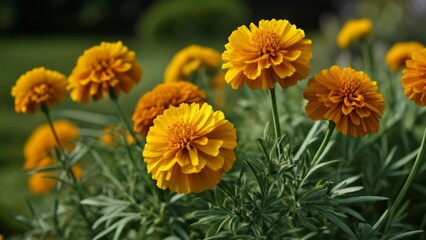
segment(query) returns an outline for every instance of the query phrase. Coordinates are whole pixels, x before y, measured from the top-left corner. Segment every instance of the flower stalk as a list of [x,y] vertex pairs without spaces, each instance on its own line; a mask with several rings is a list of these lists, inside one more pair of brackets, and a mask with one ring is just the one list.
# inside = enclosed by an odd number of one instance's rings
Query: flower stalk
[[322,143],[314,156],[314,157],[312,160],[312,166],[316,165],[318,160],[324,151],[329,142],[329,141],[334,130],[336,125],[333,121],[329,121],[328,129]]
[[275,135],[275,139],[278,145],[277,149],[278,153],[278,158],[281,158],[281,155],[282,151],[281,146],[278,142],[278,140],[281,135],[281,131],[280,126],[279,117],[277,109],[276,99],[275,88],[272,88],[268,91],[270,92],[270,96],[271,102],[272,112],[274,127]]
[[408,176],[401,190],[397,196],[394,202],[390,207],[389,214],[389,216],[386,223],[384,233],[386,233],[382,236],[385,236],[392,222],[395,213],[402,201],[416,174],[421,164],[424,159],[424,157],[426,150],[426,128],[423,134],[420,147],[417,156]]
[[117,113],[127,129],[139,147],[142,147],[142,145],[138,138],[137,138],[135,133],[133,129],[125,116],[125,115],[118,101],[118,97],[117,95],[111,87],[109,93],[109,94]]

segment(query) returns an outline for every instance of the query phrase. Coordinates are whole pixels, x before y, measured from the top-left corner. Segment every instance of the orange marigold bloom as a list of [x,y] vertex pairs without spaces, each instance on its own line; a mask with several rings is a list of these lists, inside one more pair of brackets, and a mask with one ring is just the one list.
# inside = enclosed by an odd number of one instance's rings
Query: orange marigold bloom
[[414,41],[409,41],[411,42],[399,42],[394,44],[389,50],[386,55],[385,59],[391,70],[396,71],[400,69],[405,66],[406,60],[411,59],[412,53],[421,49],[424,48],[424,45],[418,42]]
[[405,89],[405,94],[409,99],[413,101],[417,104],[421,106],[426,106],[426,48],[424,48],[418,51],[417,51],[412,54],[412,59],[406,61],[407,67],[403,70],[402,77],[402,84]]
[[342,49],[344,49],[348,48],[351,44],[368,35],[372,32],[373,28],[373,25],[370,19],[364,18],[360,19],[350,19],[344,24],[337,37],[337,42],[338,46]]
[[136,62],[135,52],[131,51],[119,41],[114,43],[103,42],[99,45],[86,50],[83,55],[79,57],[76,65],[68,79],[69,83],[68,88],[71,92],[71,97],[74,101],[81,102],[88,102],[90,98],[97,100],[108,94],[112,89],[116,95],[121,91],[129,93],[133,86],[141,80],[142,72],[142,67]]
[[314,120],[320,120],[324,118],[330,121],[335,122],[337,131],[349,136],[363,136],[369,133],[373,133],[377,131],[379,126],[379,121],[383,113],[385,104],[383,95],[378,92],[377,83],[369,78],[364,72],[355,70],[349,67],[342,69],[335,65],[328,69],[322,70],[319,74],[315,75],[310,79],[304,92],[304,98],[308,100],[306,107],[306,111],[309,117]]
[[204,91],[198,90],[197,86],[190,83],[182,81],[183,82],[175,82],[160,84],[150,91],[144,94],[139,100],[135,109],[132,119],[134,123],[134,130],[144,136],[146,136],[149,129],[153,124],[153,120],[159,115],[160,115],[167,109],[172,106],[178,106],[182,103],[202,103],[206,97]]
[[67,93],[66,88],[67,84],[66,77],[62,74],[56,71],[51,70],[40,67],[31,70],[20,76],[15,85],[12,89],[11,94],[15,99],[15,111],[19,113],[34,113],[37,107],[42,104],[52,105],[61,101],[64,99]]
[[164,75],[164,82],[188,81],[191,74],[192,74],[201,68],[204,67],[208,69],[216,70],[219,66],[221,62],[221,56],[219,52],[214,49],[197,45],[190,45],[175,54],[170,62],[167,66]]
[[148,173],[151,173],[153,179],[157,180],[157,186],[162,189],[169,189],[174,192],[183,193],[200,192],[215,187],[221,179],[221,174],[230,170],[235,162],[236,158],[233,150],[236,146],[236,131],[232,123],[226,120],[223,113],[219,111],[214,112],[211,106],[205,103],[201,106],[194,103],[190,105],[184,103],[177,107],[171,107],[155,119],[146,139],[146,144],[143,153],[144,160],[147,164]]
[[121,138],[125,136],[127,143],[131,145],[136,143],[132,136],[127,130],[115,125],[110,125],[112,126],[106,126],[101,136],[100,135],[100,140],[105,144],[112,147],[117,147],[117,143],[121,142]]
[[286,20],[259,20],[259,27],[252,23],[250,25],[250,29],[245,26],[241,26],[229,36],[229,42],[225,46],[226,49],[222,56],[224,63],[221,68],[227,69],[225,79],[235,90],[241,87],[246,83],[252,89],[273,89],[277,81],[283,89],[296,84],[298,80],[306,78],[310,70],[309,62],[312,57],[312,41],[309,39],[305,39],[304,31],[291,24]]
[[[38,167],[40,162],[45,158],[51,156],[54,150],[54,148],[57,144],[49,124],[46,123],[36,128],[27,140],[24,146],[24,156],[25,160],[24,167],[26,169],[34,169]],[[71,142],[78,139],[79,135],[78,127],[72,123],[65,120],[58,120],[53,122],[54,127],[63,148],[67,150],[72,150],[75,145]]]

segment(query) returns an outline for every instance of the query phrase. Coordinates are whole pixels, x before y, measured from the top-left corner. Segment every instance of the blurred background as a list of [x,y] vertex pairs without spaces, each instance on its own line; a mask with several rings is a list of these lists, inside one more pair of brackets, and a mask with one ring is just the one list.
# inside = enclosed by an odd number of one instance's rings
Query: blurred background
[[[144,73],[141,83],[128,95],[121,96],[120,100],[126,113],[131,116],[137,100],[142,94],[163,80],[163,71],[175,52],[191,44],[198,44],[214,48],[221,52],[231,32],[239,26],[263,19],[287,19],[298,27],[304,29],[307,37],[313,39],[314,56],[311,74],[336,63],[336,59],[344,59],[335,42],[336,35],[345,20],[352,18],[367,17],[373,20],[376,49],[383,55],[393,42],[415,40],[426,44],[426,33],[422,24],[426,22],[426,1],[422,0],[284,0],[280,1],[254,0],[66,0],[0,0],[0,7],[0,186],[0,233],[7,236],[18,234],[26,229],[10,218],[11,214],[28,215],[27,201],[40,201],[40,197],[32,196],[27,189],[27,174],[22,169],[23,159],[22,148],[27,138],[36,126],[46,122],[40,110],[33,115],[18,114],[14,112],[14,101],[10,94],[11,89],[20,75],[35,67],[42,66],[59,71],[66,75],[70,74],[78,58],[84,50],[98,44],[102,41],[121,41],[135,52],[139,62],[144,67]],[[88,104],[77,104],[67,99],[64,103],[53,107],[53,111],[67,109],[75,109],[112,115],[108,99]]]

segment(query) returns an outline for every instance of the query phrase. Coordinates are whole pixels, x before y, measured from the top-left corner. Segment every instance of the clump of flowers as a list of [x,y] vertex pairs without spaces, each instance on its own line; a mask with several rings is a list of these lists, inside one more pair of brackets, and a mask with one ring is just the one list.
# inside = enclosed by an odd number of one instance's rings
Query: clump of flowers
[[413,101],[418,105],[422,106],[426,106],[426,48],[417,51],[412,54],[412,59],[406,61],[407,67],[403,70],[402,77],[402,84],[405,89],[405,94],[409,99]]
[[97,100],[111,93],[118,95],[120,91],[124,91],[125,93],[129,93],[133,86],[139,82],[143,73],[142,68],[138,63],[136,57],[135,52],[131,51],[120,41],[114,43],[104,42],[85,51],[83,55],[79,57],[76,65],[68,79],[69,83],[68,88],[71,92],[71,99],[78,102],[88,102],[90,99]]
[[137,104],[132,118],[134,123],[133,129],[144,136],[146,136],[149,129],[153,124],[153,120],[159,115],[160,115],[167,109],[172,106],[178,106],[182,103],[203,103],[206,97],[204,91],[199,90],[197,86],[187,82],[172,82],[170,83],[165,83],[157,85],[154,89],[144,94],[139,100]]
[[335,122],[337,131],[349,136],[363,136],[369,133],[373,133],[377,131],[379,127],[379,122],[382,116],[384,110],[385,104],[383,95],[378,92],[377,83],[371,80],[364,72],[355,70],[349,67],[341,68],[335,65],[328,69],[323,70],[318,74],[313,76],[309,81],[306,89],[304,93],[304,98],[308,100],[306,107],[306,111],[309,117],[314,120],[320,120],[324,119]]
[[241,88],[245,83],[252,89],[273,89],[277,81],[283,89],[296,84],[300,80],[306,78],[310,70],[309,62],[312,57],[311,40],[305,38],[305,34],[303,30],[296,27],[286,20],[261,20],[257,26],[252,22],[249,27],[243,26],[232,32],[228,39],[229,41],[225,46],[226,50],[222,55],[223,63],[222,68],[227,69],[225,80],[235,89]]
[[223,113],[219,111],[213,111],[212,107],[205,103],[201,106],[194,103],[190,105],[184,103],[177,107],[171,107],[154,120],[154,124],[148,133],[146,140],[147,141],[143,153],[144,160],[147,164],[148,172],[152,174],[152,178],[157,180],[157,186],[162,189],[169,189],[174,192],[183,193],[200,192],[215,187],[221,179],[221,174],[230,170],[236,159],[233,149],[236,147],[236,131],[232,124],[226,120]]
[[205,47],[197,45],[191,45],[176,53],[173,57],[169,64],[168,64],[164,73],[164,82],[189,81],[191,75],[198,70],[203,67],[211,70],[216,71],[220,65],[221,61],[221,56],[219,52],[212,48]]
[[15,85],[12,89],[11,93],[15,100],[15,111],[19,113],[34,113],[39,105],[45,104],[48,106],[59,102],[63,100],[67,93],[66,88],[67,84],[66,77],[62,74],[56,71],[50,70],[43,67],[39,67],[31,70],[20,76]]
[[337,38],[337,42],[338,46],[342,49],[346,49],[347,48],[353,43],[354,43],[367,36],[373,31],[373,25],[370,19],[364,18],[360,18],[362,19],[349,19],[343,26],[339,32]]
[[386,62],[392,71],[397,71],[406,66],[406,60],[411,59],[412,53],[416,51],[420,50],[424,48],[424,45],[416,41],[412,41],[408,42],[399,42],[392,45],[391,47],[388,51],[385,57]]

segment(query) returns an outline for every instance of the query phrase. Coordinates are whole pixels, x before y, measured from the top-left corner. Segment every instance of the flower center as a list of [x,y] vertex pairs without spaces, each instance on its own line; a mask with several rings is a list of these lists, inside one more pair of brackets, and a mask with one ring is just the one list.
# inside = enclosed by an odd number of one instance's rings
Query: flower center
[[169,127],[168,136],[168,144],[169,148],[177,148],[181,149],[186,148],[190,148],[193,141],[196,137],[195,134],[196,132],[194,126],[191,125],[186,123],[180,122],[178,122],[173,124],[173,125]]
[[255,44],[257,48],[257,52],[259,56],[269,55],[271,56],[275,56],[276,52],[278,52],[280,47],[280,39],[278,35],[275,32],[267,30],[258,30],[252,37],[252,39]]
[[340,92],[341,94],[346,96],[347,97],[353,95],[358,95],[359,93],[360,79],[363,77],[361,72],[357,72],[352,69],[347,68],[343,70],[343,75],[341,79],[341,85]]
[[37,102],[43,102],[47,100],[48,100],[51,90],[47,84],[41,84],[33,87],[33,93],[35,93],[31,95],[31,100]]
[[112,62],[114,61],[108,60],[104,60],[100,61],[93,66],[93,70],[95,73],[97,80],[101,82],[105,82],[109,81],[114,78],[115,75],[113,71],[112,70]]

